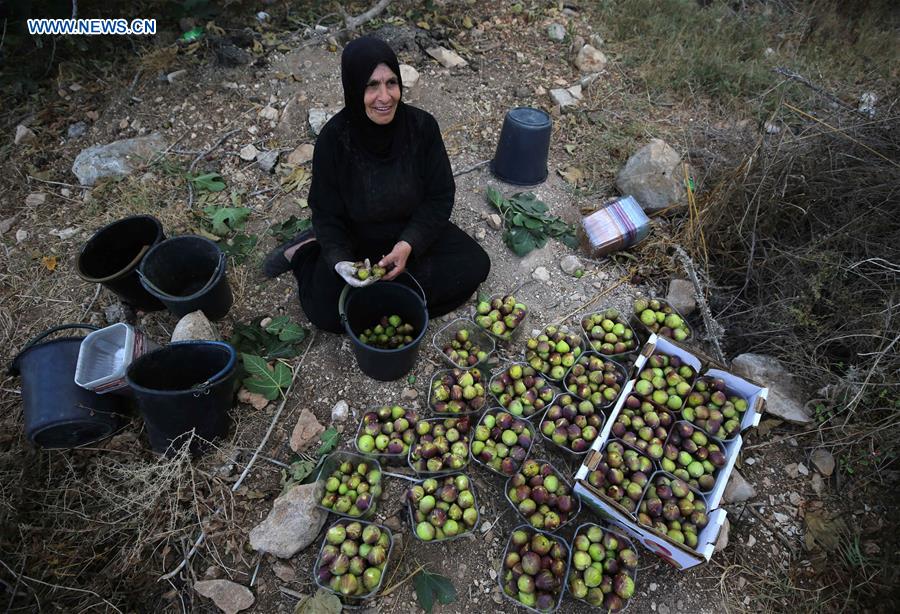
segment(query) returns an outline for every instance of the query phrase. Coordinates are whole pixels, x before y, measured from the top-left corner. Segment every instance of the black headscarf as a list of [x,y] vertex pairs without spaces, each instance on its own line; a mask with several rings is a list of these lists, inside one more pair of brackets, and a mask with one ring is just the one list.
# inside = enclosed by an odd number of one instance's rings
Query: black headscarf
[[345,107],[349,114],[352,141],[371,154],[383,158],[391,155],[400,141],[401,119],[405,111],[403,103],[399,102],[392,122],[385,125],[376,124],[369,119],[365,111],[364,96],[368,81],[376,67],[383,62],[396,74],[402,93],[402,84],[398,60],[395,54],[388,44],[382,40],[371,36],[365,36],[349,42],[342,52],[341,63],[341,76],[344,93]]

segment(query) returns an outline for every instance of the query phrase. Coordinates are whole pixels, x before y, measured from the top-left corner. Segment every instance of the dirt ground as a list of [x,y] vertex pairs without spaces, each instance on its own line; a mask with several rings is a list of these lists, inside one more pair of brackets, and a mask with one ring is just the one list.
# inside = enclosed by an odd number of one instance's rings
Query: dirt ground
[[[286,314],[305,324],[290,276],[267,282],[258,271],[262,257],[276,242],[264,230],[291,215],[307,215],[297,204],[305,191],[281,195],[276,178],[236,155],[244,145],[286,150],[314,141],[306,122],[309,107],[340,107],[339,51],[322,44],[308,45],[298,34],[281,40],[287,49],[269,52],[267,61],[231,69],[179,55],[164,70],[187,69],[187,75],[170,84],[149,70],[131,87],[110,88],[78,69],[61,78],[53,116],[90,121],[83,137],[67,138],[65,120],[41,131],[37,150],[13,153],[7,188],[0,197],[0,219],[15,218],[2,240],[0,336],[9,359],[27,338],[52,324],[82,320],[104,325],[115,297],[76,277],[75,258],[79,247],[94,229],[127,213],[148,212],[160,217],[169,236],[198,229],[199,219],[187,209],[185,184],[157,164],[117,184],[82,191],[69,170],[76,154],[86,146],[159,131],[173,147],[168,157],[183,168],[227,131],[238,130],[196,167],[221,172],[230,189],[241,189],[252,212],[248,228],[262,239],[246,263],[231,266],[229,277],[237,302],[219,327],[227,339],[233,324],[258,316]],[[727,507],[731,526],[728,546],[706,565],[681,573],[642,550],[633,612],[711,612],[755,607],[740,597],[742,587],[758,580],[743,564],[756,559],[775,575],[801,552],[802,534],[799,510],[811,493],[810,475],[792,478],[782,469],[790,463],[808,463],[791,430],[772,424],[774,431],[748,434],[738,467],[758,493],[752,503]],[[469,68],[446,70],[420,51],[401,51],[399,58],[420,71],[419,85],[404,93],[405,100],[434,114],[441,126],[454,170],[464,169],[492,157],[505,111],[514,106],[552,107],[546,90],[578,81],[567,44],[548,41],[545,21],[525,26],[506,15],[460,36],[471,63]],[[664,293],[668,279],[635,279],[628,258],[584,259],[586,274],[578,280],[561,272],[559,261],[572,251],[555,241],[524,258],[515,257],[485,220],[491,209],[483,196],[490,185],[508,194],[517,189],[498,182],[484,167],[458,176],[454,222],[480,240],[492,259],[491,274],[482,289],[488,293],[512,292],[530,307],[529,330],[604,306],[627,308],[636,293]],[[684,125],[715,123],[703,108],[677,110],[629,98],[628,76],[612,54],[609,68],[587,92],[578,115],[555,113],[547,181],[533,189],[555,214],[575,223],[581,209],[615,194],[613,175],[630,151],[612,151],[605,157],[586,159],[582,143],[607,129],[626,134],[616,142],[638,145],[657,135],[683,150],[692,146]],[[399,499],[405,482],[391,477],[376,519],[395,529],[396,543],[385,586],[392,587],[421,565],[452,578],[460,597],[439,612],[511,612],[518,609],[500,595],[495,576],[507,536],[518,522],[503,496],[500,480],[477,468],[472,470],[483,521],[476,537],[425,546],[413,539]],[[274,576],[271,557],[259,557],[246,546],[248,531],[267,513],[280,490],[280,466],[259,459],[235,500],[230,534],[239,546],[224,555],[215,536],[193,558],[190,571],[147,597],[156,611],[217,611],[210,602],[195,595],[189,585],[212,565],[240,584],[249,585],[257,598],[252,612],[291,612],[299,594],[314,592],[311,571],[319,540],[289,561],[296,578],[288,582]],[[429,339],[452,315],[431,323],[414,372],[416,382],[379,383],[359,373],[346,338],[315,332],[294,389],[262,455],[284,462],[292,457],[286,441],[301,409],[309,408],[327,427],[334,404],[345,399],[354,412],[342,428],[340,449],[350,449],[360,410],[377,403],[403,402],[423,410],[429,377],[442,362]],[[29,452],[22,436],[18,380],[7,378],[2,383],[4,477],[25,476],[28,462],[42,466],[59,452]],[[242,449],[238,469],[258,443],[276,411],[275,403],[259,411],[242,404],[235,406],[234,447]],[[409,580],[372,604],[371,612],[419,612]],[[578,191],[556,172],[572,165],[600,167],[605,181]],[[177,320],[164,312],[139,316],[137,323],[154,339],[166,342]],[[533,455],[563,465],[567,462],[538,441]],[[261,119],[257,113],[269,103],[280,112],[277,120]],[[583,37],[591,35],[590,24],[576,17],[569,20]],[[551,272],[549,283],[533,281],[532,273],[539,265]],[[501,349],[502,358],[515,358],[523,349],[516,343]],[[588,611],[567,596],[560,611]],[[171,552],[154,574],[172,568],[179,555]],[[584,510],[574,524],[598,519]],[[40,260],[47,255],[57,258],[53,271]],[[74,228],[75,233],[61,240],[59,230]],[[25,200],[32,193],[44,194],[45,201]],[[27,238],[16,241],[16,229],[26,230]],[[468,303],[454,315],[465,316],[472,307]],[[592,112],[602,123],[584,121]]]

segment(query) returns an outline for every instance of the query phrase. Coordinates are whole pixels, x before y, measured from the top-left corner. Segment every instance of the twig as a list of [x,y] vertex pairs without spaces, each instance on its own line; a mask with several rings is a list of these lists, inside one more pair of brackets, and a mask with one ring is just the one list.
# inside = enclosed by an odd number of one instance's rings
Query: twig
[[707,338],[711,343],[715,351],[716,357],[721,364],[725,364],[725,358],[720,343],[719,339],[723,332],[722,327],[713,319],[699,281],[692,259],[680,245],[675,244],[674,248],[681,261],[684,269],[692,283],[699,310],[703,319],[707,334]]
[[285,594],[300,600],[307,598],[309,596],[287,588],[282,586],[278,586],[279,590]]
[[102,288],[101,284],[97,283],[95,292],[92,299],[79,319],[79,321],[83,321],[93,306],[97,299]]
[[492,159],[487,159],[474,164],[468,167],[462,169],[453,173],[454,177],[462,175],[478,169],[490,163]]
[[[293,387],[300,369],[315,339],[316,331],[314,330],[309,343],[300,360],[293,370],[290,384],[283,394],[282,400],[263,438],[238,479],[231,488],[231,492],[236,492],[249,473],[255,461],[266,444],[286,404],[289,394]],[[159,577],[157,581],[167,580],[175,576],[186,566],[206,537],[205,531],[203,529],[190,550],[175,569]],[[218,508],[212,515],[216,517],[222,508]]]
[[97,593],[91,590],[54,584],[50,583],[22,574],[18,574],[0,558],[0,563],[14,576],[22,580],[36,583],[51,588],[87,594],[91,595],[99,599],[120,614],[122,614],[121,610],[112,603]]
[[187,171],[188,177],[187,181],[189,190],[188,209],[192,209],[194,196],[192,178],[194,168],[198,162],[224,143],[230,136],[240,131],[240,129],[233,129],[224,134],[209,148],[205,151],[200,153],[190,164]]
[[777,67],[771,70],[776,73],[783,76],[790,80],[797,82],[820,94],[835,103],[845,108],[857,111],[856,109],[842,100],[834,94],[815,84],[802,75],[785,67]]
[[47,184],[68,187],[83,189],[91,189],[92,186],[83,185],[52,181],[38,178],[30,175],[25,176],[28,180],[32,180]]
[[345,18],[345,25],[348,30],[355,30],[360,26],[381,14],[391,1],[392,0],[379,0],[373,7],[356,17],[350,16],[341,8]]
[[420,571],[424,569],[426,565],[420,564],[416,569],[403,579],[397,583],[390,587],[384,591],[378,596],[382,598],[385,597],[397,589],[414,576]]

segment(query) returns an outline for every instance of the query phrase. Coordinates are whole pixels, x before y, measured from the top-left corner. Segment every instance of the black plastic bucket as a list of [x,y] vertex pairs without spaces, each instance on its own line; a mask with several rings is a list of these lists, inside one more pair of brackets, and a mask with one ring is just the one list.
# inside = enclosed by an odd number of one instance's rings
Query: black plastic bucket
[[65,337],[44,341],[50,334],[62,330],[80,328],[97,331],[97,327],[85,324],[70,324],[49,329],[32,339],[13,360],[9,368],[9,374],[22,376],[21,388],[25,433],[30,443],[43,448],[71,448],[95,442],[112,434],[121,425],[121,413],[127,410],[126,399],[113,395],[100,395],[80,387],[74,381],[77,360],[83,337]]
[[141,284],[138,276],[137,269],[146,252],[165,238],[162,226],[156,218],[148,215],[138,215],[121,219],[100,229],[83,245],[76,262],[77,274],[86,281],[103,285],[113,292],[124,302],[136,309],[147,311],[157,311],[165,308],[161,301],[148,292]]
[[193,438],[190,448],[193,455],[202,452],[205,443],[226,435],[230,425],[229,410],[232,406],[236,373],[236,350],[227,343],[211,341],[187,341],[174,343],[141,356],[128,367],[126,379],[133,392],[146,426],[151,446],[157,453],[170,453],[178,450],[192,433],[202,439]]
[[146,290],[159,299],[172,314],[180,317],[201,309],[209,320],[218,320],[227,314],[234,300],[226,276],[226,258],[224,252],[211,240],[196,235],[185,235],[168,239],[151,248],[142,261],[139,270],[141,283]]
[[500,180],[510,184],[524,186],[535,185],[544,182],[549,174],[547,165],[552,123],[549,115],[544,111],[528,107],[519,107],[509,110],[505,117],[494,158],[490,164],[493,174]]
[[[407,374],[414,366],[420,343],[423,338],[429,321],[424,291],[412,275],[406,273],[418,289],[418,292],[407,285],[394,281],[380,281],[362,288],[345,287],[339,300],[339,313],[345,329],[353,342],[353,349],[359,368],[368,376],[379,381],[393,381]],[[398,349],[380,349],[363,344],[356,333],[372,326],[385,316],[394,314],[400,316],[403,321],[410,324],[419,332],[411,344]]]

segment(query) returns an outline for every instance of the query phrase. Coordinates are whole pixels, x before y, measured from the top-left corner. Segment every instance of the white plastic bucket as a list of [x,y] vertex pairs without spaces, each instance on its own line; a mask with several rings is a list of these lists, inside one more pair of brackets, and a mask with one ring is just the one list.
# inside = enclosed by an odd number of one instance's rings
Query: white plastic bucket
[[118,323],[88,334],[83,341],[79,352],[75,375],[75,383],[81,387],[102,394],[117,391],[128,394],[128,388],[125,375],[130,364],[138,357],[159,347],[141,332],[124,323]]

